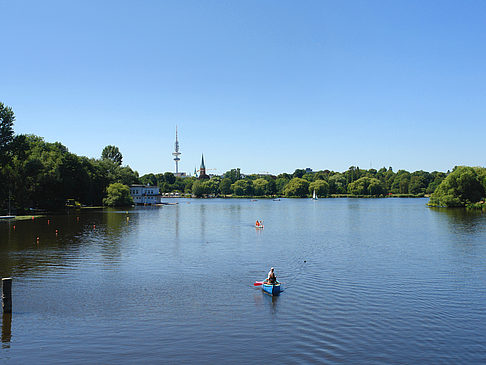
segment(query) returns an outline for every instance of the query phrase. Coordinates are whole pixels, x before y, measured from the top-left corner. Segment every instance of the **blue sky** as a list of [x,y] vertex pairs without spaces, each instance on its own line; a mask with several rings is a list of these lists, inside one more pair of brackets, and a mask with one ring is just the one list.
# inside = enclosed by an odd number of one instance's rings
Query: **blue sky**
[[175,128],[178,124],[181,149],[180,171],[193,172],[203,152],[207,167],[217,174],[239,166],[245,173],[272,172],[292,172],[297,168],[328,169],[342,172],[350,166],[415,170],[446,171],[456,165],[486,165],[485,143],[486,125],[486,1],[261,1],[22,1],[0,0],[0,31],[2,54],[0,58],[0,100],[13,108],[16,115],[15,132],[41,135],[48,141],[60,141],[79,156],[99,157],[104,146],[111,144],[119,147],[126,163],[141,173],[174,171],[172,156]]

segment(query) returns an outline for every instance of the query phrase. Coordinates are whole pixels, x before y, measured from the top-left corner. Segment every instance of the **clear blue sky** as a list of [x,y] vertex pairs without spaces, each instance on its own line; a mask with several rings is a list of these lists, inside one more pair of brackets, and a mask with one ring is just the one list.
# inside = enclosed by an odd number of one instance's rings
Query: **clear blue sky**
[[272,173],[292,172],[297,168],[329,169],[342,172],[352,165],[363,168],[391,166],[395,169],[445,171],[458,164],[486,166],[486,1],[474,1],[242,1],[48,1],[0,0],[0,100],[13,108],[16,115],[15,132],[41,135],[49,142],[60,141],[79,156],[99,157],[104,146],[110,144],[118,146],[123,154],[124,162],[141,173],[174,171],[172,156],[175,128],[178,124],[182,155],[180,166],[181,171],[193,172],[204,152],[207,167],[220,173],[239,166],[245,173],[268,171]]

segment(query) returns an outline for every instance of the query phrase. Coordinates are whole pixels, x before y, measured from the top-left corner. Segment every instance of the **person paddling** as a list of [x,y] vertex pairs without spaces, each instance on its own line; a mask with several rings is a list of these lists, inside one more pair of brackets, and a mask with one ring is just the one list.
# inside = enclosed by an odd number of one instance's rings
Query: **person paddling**
[[274,268],[272,266],[269,272],[267,279],[266,278],[265,283],[274,284],[277,282],[276,276],[274,272]]
[[255,224],[257,227],[260,226],[260,223],[257,219]]

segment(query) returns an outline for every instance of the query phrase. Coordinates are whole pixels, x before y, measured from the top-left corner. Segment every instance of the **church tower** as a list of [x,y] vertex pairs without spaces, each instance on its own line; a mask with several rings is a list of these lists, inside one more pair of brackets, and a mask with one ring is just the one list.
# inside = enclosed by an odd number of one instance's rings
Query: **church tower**
[[202,157],[200,169],[200,173],[198,178],[201,179],[207,179],[211,178],[206,174],[206,169],[204,161],[204,157],[202,154]]

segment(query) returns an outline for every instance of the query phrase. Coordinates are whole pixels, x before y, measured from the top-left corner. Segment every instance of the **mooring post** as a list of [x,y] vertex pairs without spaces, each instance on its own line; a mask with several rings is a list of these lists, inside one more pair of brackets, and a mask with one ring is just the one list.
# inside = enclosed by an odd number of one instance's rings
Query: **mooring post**
[[11,330],[12,314],[10,313],[3,313],[2,322],[2,334],[1,339],[2,343],[9,343],[11,340]]
[[2,303],[3,313],[12,313],[12,278],[2,278]]

